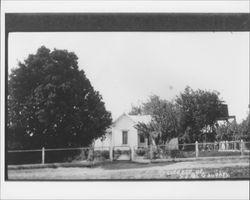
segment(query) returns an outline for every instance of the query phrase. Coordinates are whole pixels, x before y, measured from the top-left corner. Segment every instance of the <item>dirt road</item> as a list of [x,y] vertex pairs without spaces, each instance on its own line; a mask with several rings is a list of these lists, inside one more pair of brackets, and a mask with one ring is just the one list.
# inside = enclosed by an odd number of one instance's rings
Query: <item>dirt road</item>
[[249,178],[249,159],[242,159],[237,159],[209,160],[198,161],[167,163],[141,164],[125,162],[115,162],[89,168],[87,167],[64,167],[52,168],[30,169],[12,169],[8,171],[8,178],[11,180],[72,180],[106,179],[167,179],[204,178]]

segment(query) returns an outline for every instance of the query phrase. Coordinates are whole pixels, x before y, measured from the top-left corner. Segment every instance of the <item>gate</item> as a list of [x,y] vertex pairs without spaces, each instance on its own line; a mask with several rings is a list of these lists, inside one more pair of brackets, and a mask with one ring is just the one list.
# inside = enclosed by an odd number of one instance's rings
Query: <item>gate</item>
[[130,146],[114,146],[113,149],[113,160],[115,161],[119,161],[117,160],[122,161],[131,160],[131,151],[132,151]]

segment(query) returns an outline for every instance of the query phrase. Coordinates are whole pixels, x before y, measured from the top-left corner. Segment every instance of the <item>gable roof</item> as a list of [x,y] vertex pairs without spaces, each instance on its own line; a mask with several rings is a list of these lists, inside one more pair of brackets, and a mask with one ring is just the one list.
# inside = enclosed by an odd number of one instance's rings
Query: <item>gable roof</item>
[[150,122],[152,118],[151,117],[150,115],[129,115],[125,113],[124,113],[116,119],[113,123],[113,125],[123,117],[125,116],[132,120],[133,122],[137,124],[137,123],[141,122],[139,123],[144,123],[146,124]]

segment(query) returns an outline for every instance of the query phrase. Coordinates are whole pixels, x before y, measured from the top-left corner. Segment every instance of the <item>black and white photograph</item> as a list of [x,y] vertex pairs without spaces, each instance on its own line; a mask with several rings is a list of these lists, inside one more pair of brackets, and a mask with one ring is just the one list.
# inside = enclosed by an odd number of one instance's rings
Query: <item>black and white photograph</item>
[[249,139],[248,84],[248,33],[240,32],[166,32],[154,33],[150,32],[136,33],[125,32],[45,33],[10,33],[9,38],[8,111],[7,129],[8,133],[8,176],[9,180],[26,179],[143,179],[170,179],[249,178],[249,155],[250,143]]
[[49,14],[24,13],[16,14],[5,14],[5,87],[4,162],[4,179],[8,182],[47,181],[114,182],[161,181],[165,182],[206,181],[249,181],[250,143],[249,62],[249,44],[250,18],[249,13],[237,14],[166,14],[123,14],[115,13],[75,14],[71,13]]

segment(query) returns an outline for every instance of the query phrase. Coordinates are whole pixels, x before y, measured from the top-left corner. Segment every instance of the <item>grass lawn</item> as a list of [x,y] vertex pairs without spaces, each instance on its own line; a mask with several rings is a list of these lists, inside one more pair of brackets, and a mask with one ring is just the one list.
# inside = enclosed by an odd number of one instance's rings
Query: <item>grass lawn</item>
[[233,179],[237,178],[244,179],[249,179],[249,158],[236,158],[232,159],[226,158],[224,159],[218,159],[202,160],[179,162],[152,163],[146,164],[141,164],[123,161],[119,161],[110,163],[105,163],[90,167],[82,167],[78,166],[72,167],[62,167],[58,166],[57,168],[19,169],[9,169],[8,172],[9,180],[96,180],[136,180],[155,180],[161,179],[165,180],[180,179]]

